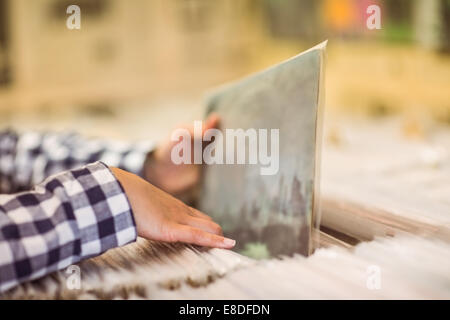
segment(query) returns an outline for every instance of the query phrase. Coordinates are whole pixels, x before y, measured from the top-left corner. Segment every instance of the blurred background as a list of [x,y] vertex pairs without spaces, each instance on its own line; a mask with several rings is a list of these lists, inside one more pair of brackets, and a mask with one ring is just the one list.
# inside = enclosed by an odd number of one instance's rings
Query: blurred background
[[[231,0],[78,0],[0,0],[0,128],[8,127],[45,130],[74,130],[90,135],[128,139],[147,138],[158,139],[167,134],[175,124],[203,117],[203,94],[210,89],[286,59],[324,40],[329,39],[326,79],[326,139],[336,144],[345,137],[345,126],[341,119],[353,119],[349,123],[363,123],[368,119],[396,119],[399,132],[407,137],[423,139],[435,128],[446,128],[450,123],[450,8],[449,0]],[[375,3],[381,7],[381,30],[369,30],[366,25],[367,7]],[[81,7],[81,30],[68,30],[66,7],[75,3]]]

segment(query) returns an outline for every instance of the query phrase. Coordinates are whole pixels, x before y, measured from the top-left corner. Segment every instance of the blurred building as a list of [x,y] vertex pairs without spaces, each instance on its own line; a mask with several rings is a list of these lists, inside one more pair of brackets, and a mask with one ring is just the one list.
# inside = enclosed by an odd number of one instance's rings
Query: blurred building
[[[411,92],[406,85],[399,86],[400,81],[408,82],[414,74],[408,61],[421,54],[412,52],[414,47],[430,49],[434,52],[448,51],[450,47],[450,2],[445,0],[253,0],[129,0],[0,0],[0,108],[11,110],[34,107],[77,105],[97,106],[127,102],[131,99],[144,100],[157,97],[199,95],[209,88],[244,75],[286,58],[328,37],[332,46],[345,41],[346,47],[339,59],[331,64],[331,100],[335,105],[374,104],[381,110],[386,103],[380,94],[406,97],[405,105],[413,101],[425,105],[430,96],[442,96],[442,81],[437,85],[424,80],[423,96],[405,96],[404,92]],[[367,17],[366,7],[372,3],[382,7],[382,30],[376,32],[368,31],[365,25]],[[81,30],[69,30],[66,26],[66,9],[71,3],[81,6]],[[380,73],[366,89],[358,88],[365,76],[357,65],[358,61],[374,76]],[[367,43],[375,46],[388,43],[407,45],[408,55],[399,49],[391,54],[392,47],[374,51]],[[419,67],[429,71],[432,57],[427,57]],[[364,46],[369,49],[359,51],[360,59],[345,57]],[[442,97],[435,104],[447,109]],[[392,98],[388,103],[400,105],[399,100]],[[354,70],[344,65],[348,59]],[[342,77],[343,69],[347,78]]]
[[[135,0],[131,2],[116,0],[87,0],[77,1],[55,0],[0,0],[1,22],[0,42],[1,46],[0,83],[3,93],[0,103],[29,106],[65,102],[89,103],[104,99],[115,101],[132,97],[147,97],[170,91],[189,91],[206,85],[203,80],[219,83],[225,78],[233,78],[233,70],[247,62],[248,52],[261,37],[260,11],[251,0],[233,1],[191,1]],[[66,26],[66,8],[74,2],[81,7],[81,30],[69,30]]]

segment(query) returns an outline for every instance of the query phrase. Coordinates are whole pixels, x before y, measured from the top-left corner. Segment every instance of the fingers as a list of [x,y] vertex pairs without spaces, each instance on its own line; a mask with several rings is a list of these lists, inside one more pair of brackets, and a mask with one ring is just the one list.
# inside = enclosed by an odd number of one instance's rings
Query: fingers
[[230,249],[235,246],[235,240],[234,240],[217,235],[186,225],[178,225],[174,231],[172,238],[176,241],[203,246]]
[[212,221],[212,218],[209,216],[194,208],[190,207],[188,207],[190,210],[191,215],[196,217]]
[[201,229],[205,231],[219,235],[222,235],[222,231],[221,227],[208,216],[200,211],[192,207],[188,207],[188,215],[182,221],[183,224],[189,225],[193,227]]
[[191,216],[187,216],[187,218],[182,221],[182,224],[191,226],[204,231],[218,235],[222,235],[222,230],[220,226],[216,223],[214,221],[210,220],[203,219]]
[[[205,132],[206,131],[210,129],[217,128],[219,127],[220,122],[220,118],[217,114],[213,113],[208,116],[208,117],[202,124],[202,130],[201,135],[203,136]],[[195,136],[194,128],[192,124],[184,123],[179,125],[175,128],[180,129],[186,129],[194,140],[195,138],[201,139],[203,137],[199,137]]]
[[205,123],[203,127],[203,135],[207,129],[218,128],[220,120],[220,118],[217,114],[213,113],[208,116],[208,117],[205,121]]

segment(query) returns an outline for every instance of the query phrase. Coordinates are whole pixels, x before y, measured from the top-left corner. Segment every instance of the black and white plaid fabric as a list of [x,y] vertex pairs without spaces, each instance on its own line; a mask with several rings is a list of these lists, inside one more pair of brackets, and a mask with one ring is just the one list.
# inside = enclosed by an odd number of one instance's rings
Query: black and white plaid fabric
[[101,161],[110,166],[118,167],[135,174],[142,175],[143,163],[148,152],[153,148],[153,144],[147,141],[134,143],[130,143],[100,139],[89,139],[74,133],[49,133],[27,132],[19,134],[13,131],[0,132],[0,193],[9,193],[28,190],[33,186],[52,174],[79,167],[83,165],[97,161]]
[[[151,148],[150,144],[129,145],[98,140],[87,140],[73,134],[48,134],[28,133],[20,135],[10,131],[0,134],[0,186],[5,194],[0,195],[0,293],[22,282],[38,278],[58,269],[64,268],[83,259],[100,254],[108,249],[119,246],[135,240],[137,235],[131,208],[123,189],[106,164],[122,168],[140,175],[147,154]],[[93,161],[97,161],[77,169],[67,170]],[[56,172],[60,172],[47,178],[40,184],[35,183]],[[6,193],[32,189],[12,194]]]

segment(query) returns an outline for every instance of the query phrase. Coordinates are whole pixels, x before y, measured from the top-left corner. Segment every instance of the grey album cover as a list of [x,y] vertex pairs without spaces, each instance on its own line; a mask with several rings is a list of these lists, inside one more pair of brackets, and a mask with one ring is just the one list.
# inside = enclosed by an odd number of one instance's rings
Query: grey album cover
[[[201,193],[198,205],[199,209],[211,215],[223,228],[225,235],[237,240],[236,251],[257,258],[264,258],[297,253],[308,255],[312,250],[311,235],[318,219],[318,205],[321,129],[321,111],[323,103],[323,95],[324,55],[326,46],[325,42],[275,66],[231,84],[223,86],[210,94],[207,100],[207,113],[216,112],[221,118],[220,130],[223,134],[224,163],[204,165]],[[244,143],[245,149],[239,162],[239,147]],[[227,132],[238,133],[234,136]]]

